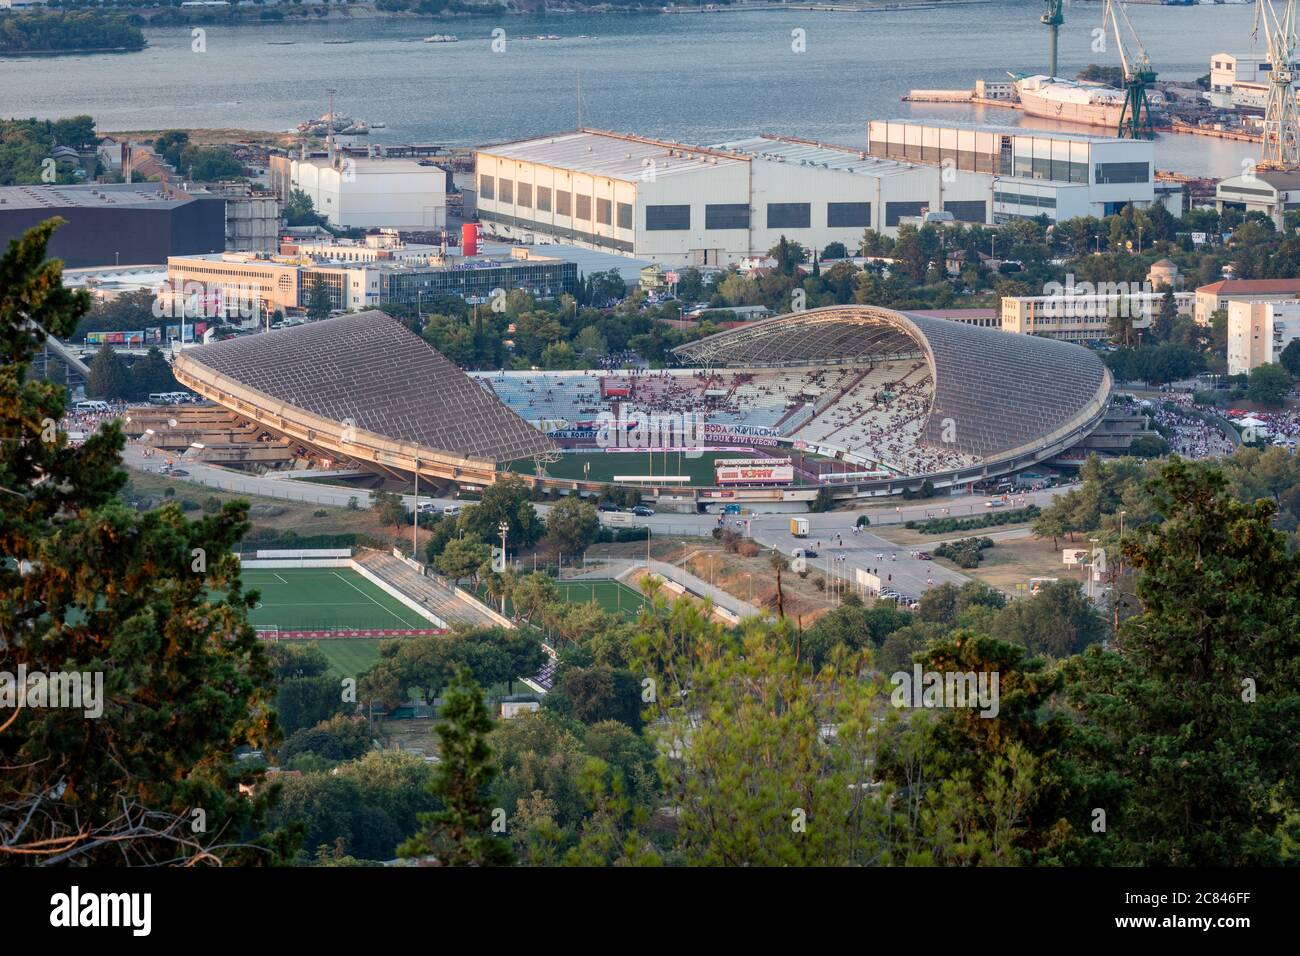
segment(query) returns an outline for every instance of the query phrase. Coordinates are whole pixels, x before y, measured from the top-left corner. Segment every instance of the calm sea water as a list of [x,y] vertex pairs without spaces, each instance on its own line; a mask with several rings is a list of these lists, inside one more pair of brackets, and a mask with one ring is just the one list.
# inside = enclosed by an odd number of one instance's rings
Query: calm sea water
[[[705,143],[762,130],[861,147],[869,118],[920,116],[1006,125],[1052,125],[1009,110],[899,102],[911,88],[968,88],[976,78],[1045,70],[1046,30],[1037,23],[1040,5],[1019,0],[996,0],[987,4],[908,12],[857,14],[772,11],[691,15],[553,15],[455,21],[369,21],[207,28],[206,53],[193,52],[189,28],[148,30],[149,48],[141,53],[0,59],[0,116],[94,115],[105,130],[201,127],[285,130],[326,111],[326,88],[335,88],[337,111],[388,125],[373,136],[377,141],[479,144],[574,128],[580,115],[586,125]],[[1133,7],[1129,12],[1162,78],[1189,79],[1205,74],[1212,52],[1250,52],[1250,6]],[[1158,165],[1198,175],[1232,175],[1255,146],[1197,137],[1165,137],[1158,146]],[[1095,3],[1073,3],[1061,36],[1061,73],[1070,75],[1089,62],[1118,63],[1117,54],[1090,51],[1102,7]],[[425,44],[423,35],[455,32],[458,44]],[[505,51],[493,52],[491,34],[497,28],[505,30]],[[793,51],[795,30],[805,31],[806,52]],[[559,34],[560,40],[521,39],[539,34]]]

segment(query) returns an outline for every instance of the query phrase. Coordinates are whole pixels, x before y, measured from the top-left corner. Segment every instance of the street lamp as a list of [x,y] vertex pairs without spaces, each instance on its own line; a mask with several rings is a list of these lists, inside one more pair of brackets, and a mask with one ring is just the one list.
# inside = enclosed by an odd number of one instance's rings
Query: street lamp
[[[506,547],[509,524],[503,520],[498,524],[498,530],[501,536],[501,570],[504,571],[506,566]],[[501,614],[505,615],[505,597],[503,589],[500,595]]]
[[414,494],[412,508],[413,525],[412,558],[417,561],[419,560],[418,551],[418,530],[419,508],[418,472],[419,464],[418,457],[414,461]]

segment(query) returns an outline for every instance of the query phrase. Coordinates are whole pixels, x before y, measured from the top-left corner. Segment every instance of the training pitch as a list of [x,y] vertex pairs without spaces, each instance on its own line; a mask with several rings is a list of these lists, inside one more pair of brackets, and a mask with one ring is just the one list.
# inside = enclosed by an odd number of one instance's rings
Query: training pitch
[[648,599],[638,591],[620,582],[612,580],[599,580],[595,581],[560,581],[555,583],[566,603],[588,603],[593,601],[607,612],[621,616],[629,620],[635,619],[641,608],[649,605]]
[[250,623],[259,627],[276,626],[282,631],[304,631],[334,629],[382,629],[405,630],[428,629],[436,626],[349,568],[242,569],[241,576],[245,590],[258,590],[260,603],[248,614]]

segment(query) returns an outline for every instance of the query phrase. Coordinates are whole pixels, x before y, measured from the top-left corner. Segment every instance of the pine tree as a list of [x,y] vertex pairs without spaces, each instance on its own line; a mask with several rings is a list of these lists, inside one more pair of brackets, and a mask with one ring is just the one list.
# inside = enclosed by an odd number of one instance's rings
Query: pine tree
[[[266,805],[266,796],[244,797],[237,785],[257,782],[257,773],[236,769],[231,753],[240,746],[259,748],[274,744],[273,678],[246,613],[257,595],[243,593],[232,547],[247,529],[247,504],[230,504],[191,523],[174,503],[139,516],[117,497],[127,478],[120,465],[124,436],[114,421],[74,448],[57,426],[67,403],[63,387],[24,376],[45,335],[69,336],[90,305],[85,294],[64,289],[59,263],[45,260],[47,242],[56,222],[45,222],[14,242],[0,260],[0,434],[0,551],[9,559],[0,564],[0,672],[29,674],[28,686],[0,682],[0,864],[128,865],[221,860],[269,863],[291,847],[241,844]],[[37,675],[82,675],[81,706],[39,706]]]
[[444,694],[437,731],[440,742],[440,761],[429,790],[443,801],[443,810],[420,815],[421,831],[403,843],[398,852],[405,857],[430,857],[435,866],[481,866],[508,865],[514,862],[514,855],[507,840],[492,833],[493,814],[484,797],[497,772],[486,737],[494,727],[480,689],[464,668],[459,668]]
[[128,398],[132,393],[131,372],[112,347],[105,342],[100,348],[91,363],[86,386],[87,394],[92,397],[111,400]]

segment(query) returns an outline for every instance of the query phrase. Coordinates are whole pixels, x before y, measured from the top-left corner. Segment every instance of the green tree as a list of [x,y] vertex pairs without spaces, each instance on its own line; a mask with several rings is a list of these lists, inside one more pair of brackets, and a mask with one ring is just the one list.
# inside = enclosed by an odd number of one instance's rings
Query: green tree
[[486,801],[487,792],[497,772],[487,738],[494,725],[484,704],[482,692],[464,670],[457,672],[445,697],[437,730],[440,743],[440,758],[428,791],[441,800],[444,809],[419,815],[421,830],[401,845],[398,852],[404,857],[428,857],[433,864],[444,866],[476,866],[509,865],[515,860],[510,843],[493,832],[493,814]]
[[1260,365],[1250,371],[1247,396],[1251,401],[1270,407],[1282,407],[1293,383],[1290,374],[1281,365],[1269,363]]
[[528,487],[518,475],[512,475],[495,482],[485,490],[479,503],[466,507],[458,521],[459,530],[485,543],[500,543],[499,525],[503,521],[509,525],[508,544],[516,548],[530,548],[545,534],[545,527],[532,503]]
[[333,299],[327,284],[318,276],[309,288],[306,306],[307,316],[311,319],[316,320],[328,318],[334,306]]
[[[0,863],[118,865],[212,861],[271,862],[292,848],[283,838],[244,841],[238,835],[255,832],[272,795],[260,790],[250,799],[238,793],[240,782],[256,784],[262,771],[236,766],[230,755],[235,747],[269,748],[279,736],[271,705],[272,678],[263,648],[245,618],[255,596],[243,592],[233,546],[248,529],[246,503],[227,504],[216,514],[189,521],[173,503],[139,515],[117,497],[127,478],[120,464],[124,438],[116,422],[103,427],[75,448],[53,426],[65,411],[65,390],[25,374],[47,335],[67,338],[89,306],[87,295],[64,288],[58,262],[46,260],[46,244],[57,223],[50,220],[11,243],[0,260],[0,343],[6,373],[0,376],[0,416],[7,439],[0,446],[0,547],[8,560],[0,564],[0,667],[36,674],[84,674],[91,687],[81,707],[19,706],[0,720]],[[191,811],[200,806],[207,816],[202,832],[191,826]]]
[[1101,862],[1141,866],[1275,865],[1282,860],[1284,818],[1295,813],[1300,771],[1294,752],[1300,729],[1300,560],[1288,551],[1284,535],[1271,526],[1276,507],[1270,501],[1235,502],[1221,472],[1174,458],[1161,466],[1147,486],[1164,521],[1144,523],[1124,547],[1125,560],[1139,571],[1137,595],[1142,611],[1124,622],[1111,651],[1095,647],[1068,664],[1066,687],[1081,720],[1071,742],[1072,755],[1108,817],[1105,837],[1087,837]]
[[87,394],[96,398],[112,400],[124,399],[133,394],[134,388],[130,370],[109,344],[103,343],[90,364],[86,387]]
[[491,553],[488,545],[468,537],[462,536],[449,540],[435,561],[435,565],[441,573],[451,578],[458,584],[464,578],[476,578],[484,564],[490,561]]
[[547,531],[549,540],[564,554],[580,554],[595,540],[600,524],[595,506],[574,495],[570,495],[553,505],[547,517]]

